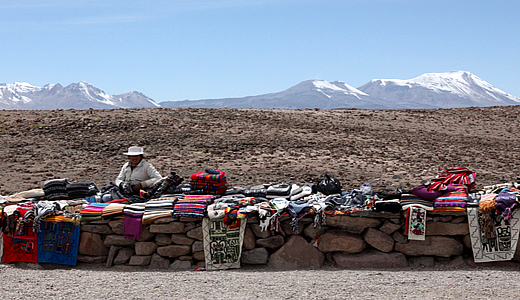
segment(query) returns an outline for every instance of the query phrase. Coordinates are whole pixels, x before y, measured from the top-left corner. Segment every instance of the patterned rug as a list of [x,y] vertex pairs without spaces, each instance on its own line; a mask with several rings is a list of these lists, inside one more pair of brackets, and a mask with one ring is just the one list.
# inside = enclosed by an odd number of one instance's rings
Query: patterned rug
[[247,219],[242,219],[239,227],[231,229],[221,221],[223,219],[215,219],[203,218],[203,225],[204,247],[206,270],[222,270],[232,268],[240,268],[240,261],[244,235]]
[[480,211],[477,207],[468,207],[467,212],[470,235],[474,259],[475,262],[503,261],[511,260],[515,254],[520,228],[520,220],[516,211],[513,212],[510,222],[510,225],[506,225],[502,219],[499,226],[495,226],[495,238],[486,238],[480,226],[481,222],[480,221],[482,215]]

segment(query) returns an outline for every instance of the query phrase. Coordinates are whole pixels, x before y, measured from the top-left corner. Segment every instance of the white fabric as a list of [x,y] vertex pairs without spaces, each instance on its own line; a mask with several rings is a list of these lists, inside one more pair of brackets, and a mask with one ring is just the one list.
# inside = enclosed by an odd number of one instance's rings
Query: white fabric
[[125,163],[115,181],[115,185],[119,186],[122,181],[128,181],[132,184],[136,184],[141,183],[142,187],[143,188],[154,186],[152,185],[163,178],[162,177],[152,164],[143,159],[139,163],[132,171],[130,162]]

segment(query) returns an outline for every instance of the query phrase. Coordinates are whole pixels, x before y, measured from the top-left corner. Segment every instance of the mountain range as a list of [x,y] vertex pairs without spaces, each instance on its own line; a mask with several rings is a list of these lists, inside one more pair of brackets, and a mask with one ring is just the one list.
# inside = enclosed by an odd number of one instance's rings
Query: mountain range
[[48,84],[42,87],[33,86],[27,83],[0,84],[0,109],[38,110],[71,109],[87,109],[91,108],[96,109],[131,108],[142,108],[161,107],[155,101],[143,94],[135,91],[118,95],[108,95],[103,91],[86,82],[83,81],[78,83],[73,83],[65,87],[59,84]]
[[450,108],[516,105],[520,104],[520,98],[506,93],[467,71],[455,71],[442,73],[427,73],[408,80],[390,79],[375,79],[357,88],[340,81],[310,80],[304,81],[284,91],[260,95],[236,98],[174,101],[165,101],[158,103],[140,92],[132,92],[119,95],[110,95],[86,82],[73,83],[65,87],[59,84],[48,84],[41,88],[26,83],[0,84],[0,109],[44,110],[72,108],[76,109],[147,108],[161,107],[166,108],[271,108],[294,109],[316,108],[323,109],[346,109],[350,108],[367,109],[408,109],[431,108]]

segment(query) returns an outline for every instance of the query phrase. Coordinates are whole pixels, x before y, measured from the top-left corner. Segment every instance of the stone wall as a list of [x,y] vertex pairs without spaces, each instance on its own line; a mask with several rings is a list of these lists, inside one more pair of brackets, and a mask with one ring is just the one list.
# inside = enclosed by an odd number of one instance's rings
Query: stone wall
[[[314,215],[308,215],[300,220],[297,234],[292,234],[289,217],[281,217],[279,232],[261,230],[256,217],[249,217],[245,233],[241,261],[243,265],[262,265],[269,269],[316,269],[329,265],[352,269],[363,268],[405,268],[411,266],[419,266],[432,267],[438,264],[459,266],[472,261],[472,255],[466,214],[462,212],[427,212],[426,241],[409,241],[404,233],[404,213],[398,214],[361,211],[346,215],[326,216],[326,225],[320,228],[314,228]],[[190,270],[196,267],[204,267],[202,221],[189,218],[163,218],[145,226],[139,240],[124,239],[123,220],[101,220],[81,224],[81,234],[78,261],[86,263],[102,263],[109,267],[122,264],[157,269]]]

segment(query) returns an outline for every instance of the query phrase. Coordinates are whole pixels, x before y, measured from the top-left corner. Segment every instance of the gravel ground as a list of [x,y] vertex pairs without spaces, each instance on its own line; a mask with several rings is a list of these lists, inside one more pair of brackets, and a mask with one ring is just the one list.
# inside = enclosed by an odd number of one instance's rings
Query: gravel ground
[[220,271],[185,271],[181,272],[144,270],[128,267],[106,269],[98,266],[52,267],[52,268],[29,264],[23,267],[9,264],[0,264],[0,273],[5,287],[1,298],[6,299],[45,298],[60,299],[88,298],[93,299],[164,299],[168,298],[191,299],[379,299],[520,299],[520,293],[517,268],[473,268],[454,270],[439,269],[401,270],[339,270],[332,267],[324,270],[272,271],[253,269],[244,269]]

